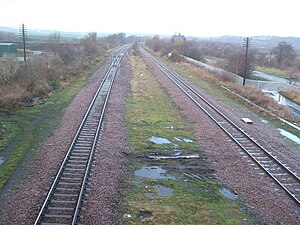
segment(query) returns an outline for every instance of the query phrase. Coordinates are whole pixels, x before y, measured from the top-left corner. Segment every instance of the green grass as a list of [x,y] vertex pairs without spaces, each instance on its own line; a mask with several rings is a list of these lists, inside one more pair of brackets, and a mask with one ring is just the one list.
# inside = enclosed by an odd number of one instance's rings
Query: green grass
[[[150,153],[163,154],[169,154],[175,149],[182,150],[182,154],[189,153],[203,155],[204,149],[195,142],[189,143],[175,142],[173,137],[186,138],[195,140],[192,130],[192,125],[187,122],[181,113],[179,108],[172,102],[167,92],[158,82],[148,69],[145,63],[140,57],[130,57],[133,71],[132,89],[132,93],[129,98],[126,109],[126,119],[128,127],[128,133],[130,146],[132,151],[128,167],[126,180],[130,181],[124,195],[123,207],[125,224],[242,224],[255,224],[257,221],[246,212],[240,209],[246,207],[241,200],[231,200],[221,195],[218,190],[223,186],[218,181],[214,180],[192,180],[182,175],[184,170],[183,166],[189,163],[194,166],[198,165],[199,160],[191,160],[187,161],[175,160],[158,161],[142,160],[135,160],[141,156],[146,156]],[[145,166],[159,166],[167,171],[165,172],[177,178],[176,180],[168,179],[152,179],[143,177],[135,176],[134,171]],[[167,144],[158,145],[151,144],[148,139],[152,136],[157,136],[167,138],[178,146]],[[158,184],[173,190],[173,196],[160,196],[155,188]],[[138,215],[145,212],[148,216],[142,217]],[[200,167],[197,173],[201,173]],[[130,213],[131,217],[125,216]]]
[[27,108],[17,111],[11,115],[0,114],[0,118],[5,127],[5,138],[0,141],[0,148],[2,153],[6,155],[4,163],[0,167],[0,191],[17,168],[26,154],[31,152],[33,158],[36,153],[32,150],[37,149],[44,140],[51,135],[58,126],[66,108],[71,102],[77,93],[85,84],[86,79],[96,68],[95,64],[94,66],[80,76],[74,83],[70,84],[62,91],[54,94],[48,98],[45,104],[34,106],[36,107]]

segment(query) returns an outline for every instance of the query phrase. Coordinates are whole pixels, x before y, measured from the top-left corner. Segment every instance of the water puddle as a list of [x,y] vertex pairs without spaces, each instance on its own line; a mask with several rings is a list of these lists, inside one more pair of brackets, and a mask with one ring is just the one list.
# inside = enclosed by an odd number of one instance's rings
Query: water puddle
[[176,137],[174,137],[175,140],[179,142],[182,142],[182,140]]
[[165,126],[165,128],[170,129],[174,129],[174,126]]
[[278,129],[281,135],[286,137],[298,144],[300,145],[300,138],[297,136],[289,132],[279,128]]
[[0,165],[2,165],[5,161],[3,156],[0,156]]
[[293,115],[299,119],[300,119],[300,106],[294,102],[293,102],[286,98],[276,91],[268,91],[262,90],[266,96],[272,97],[274,100],[278,102],[278,104],[285,106]]
[[239,196],[228,189],[224,188],[223,188],[218,191],[224,196],[232,200],[235,200],[239,198]]
[[155,185],[154,188],[158,191],[158,195],[161,196],[172,196],[173,194],[173,189],[171,188],[166,187],[162,185]]
[[183,141],[187,143],[191,143],[194,141],[188,138],[185,138],[181,139],[177,137],[174,137],[174,141],[175,140],[179,142],[182,142]]
[[174,159],[192,159],[199,158],[199,155],[197,154],[193,155],[182,155],[166,156],[150,156],[147,158],[157,160]]
[[270,122],[264,119],[260,118],[261,122],[266,123],[266,124]]
[[149,141],[155,144],[170,144],[173,142],[171,142],[167,139],[165,138],[152,136],[152,137],[148,139]]
[[167,171],[158,166],[144,166],[146,167],[142,167],[142,168],[135,171],[135,175],[141,177],[149,178],[154,179],[169,179],[176,180],[176,178],[175,177],[168,174],[167,175]]
[[188,138],[184,138],[183,141],[187,143],[192,143],[194,141]]

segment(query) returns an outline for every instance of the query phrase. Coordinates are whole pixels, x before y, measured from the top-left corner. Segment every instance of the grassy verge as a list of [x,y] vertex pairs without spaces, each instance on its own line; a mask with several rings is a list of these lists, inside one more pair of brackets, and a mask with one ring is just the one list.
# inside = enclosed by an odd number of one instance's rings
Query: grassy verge
[[5,161],[0,167],[0,191],[22,161],[24,157],[28,152],[32,152],[32,156],[34,157],[34,153],[33,149],[37,149],[42,142],[53,133],[53,132],[58,126],[66,108],[69,105],[76,94],[85,84],[86,78],[98,68],[100,64],[91,67],[82,74],[80,76],[76,81],[66,86],[66,88],[61,92],[52,94],[43,104],[32,107],[19,110],[10,115],[4,114],[0,114],[0,118],[3,124],[4,133],[4,137],[0,142],[0,153],[4,155]]
[[274,68],[264,67],[256,67],[256,70],[260,72],[261,72],[277,77],[282,78],[286,78],[284,79],[288,78],[288,74],[287,71],[282,70]]
[[[128,164],[128,177],[129,183],[124,195],[124,224],[252,224],[256,220],[248,214],[243,203],[240,199],[233,200],[225,197],[219,191],[222,186],[216,179],[193,179],[183,175],[192,166],[194,172],[200,175],[209,175],[213,177],[213,173],[209,169],[202,157],[204,153],[204,149],[194,141],[184,142],[183,139],[195,140],[191,129],[191,125],[187,123],[177,107],[170,99],[167,93],[155,79],[141,58],[132,56],[130,59],[133,71],[132,92],[127,104],[126,115],[130,145],[133,151]],[[151,160],[146,156],[173,156],[178,152],[182,155],[198,154],[200,159],[176,160]],[[153,136],[169,139],[170,143],[166,144],[155,144],[148,140]],[[143,176],[142,170],[146,170]]]
[[292,101],[300,105],[300,93],[295,91],[283,91],[281,92],[280,93],[280,94]]

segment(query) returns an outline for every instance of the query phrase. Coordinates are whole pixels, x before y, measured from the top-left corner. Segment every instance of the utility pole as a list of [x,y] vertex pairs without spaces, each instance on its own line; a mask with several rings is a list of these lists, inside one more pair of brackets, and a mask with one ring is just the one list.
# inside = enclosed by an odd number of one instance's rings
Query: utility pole
[[250,45],[249,41],[250,41],[249,37],[248,37],[244,39],[244,47],[246,47],[245,60],[245,64],[243,78],[243,86],[245,86],[246,77],[247,73],[247,67],[248,61],[247,63],[248,59],[248,53],[249,43]]
[[25,42],[27,34],[27,31],[24,24],[23,23],[20,29],[20,35],[22,36],[23,44],[23,51],[24,61],[26,64],[26,46]]

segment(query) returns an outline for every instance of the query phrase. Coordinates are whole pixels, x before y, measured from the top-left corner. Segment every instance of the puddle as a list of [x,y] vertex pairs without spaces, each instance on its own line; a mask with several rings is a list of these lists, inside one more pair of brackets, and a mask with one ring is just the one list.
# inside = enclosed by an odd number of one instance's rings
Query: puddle
[[5,161],[3,156],[1,156],[0,159],[0,165],[2,165]]
[[148,139],[149,141],[154,143],[157,144],[171,144],[171,142],[167,139],[165,138],[152,136],[152,137]]
[[182,140],[176,137],[174,137],[175,140],[181,142],[182,142]]
[[165,128],[170,129],[174,129],[174,127],[172,126],[165,126]]
[[142,168],[135,171],[135,175],[137,176],[154,179],[169,179],[176,180],[176,178],[175,177],[168,174],[167,175],[167,171],[158,166],[144,166],[146,167],[142,167]]
[[156,185],[154,186],[157,191],[158,191],[158,195],[163,196],[172,196],[173,194],[173,190],[174,189],[170,188],[160,185]]
[[159,160],[170,159],[192,159],[199,158],[199,155],[197,154],[193,155],[185,155],[187,156],[182,155],[168,156],[149,156],[149,159]]
[[223,188],[218,191],[224,196],[230,199],[235,200],[239,198],[239,196],[228,189],[224,188]]
[[264,119],[260,118],[261,122],[266,123],[266,124],[270,122]]
[[194,141],[188,138],[185,138],[181,139],[177,137],[174,137],[174,141],[175,140],[179,142],[182,142],[183,141],[187,143],[191,143]]
[[262,90],[266,96],[272,97],[274,100],[278,102],[278,104],[282,105],[288,109],[293,115],[299,119],[300,119],[300,106],[294,102],[293,102],[286,98],[276,91],[268,91]]
[[288,138],[296,143],[300,145],[300,138],[293,134],[289,132],[282,129],[278,128],[279,131],[281,135],[282,135]]
[[184,138],[183,141],[187,143],[192,143],[194,141],[188,138]]

